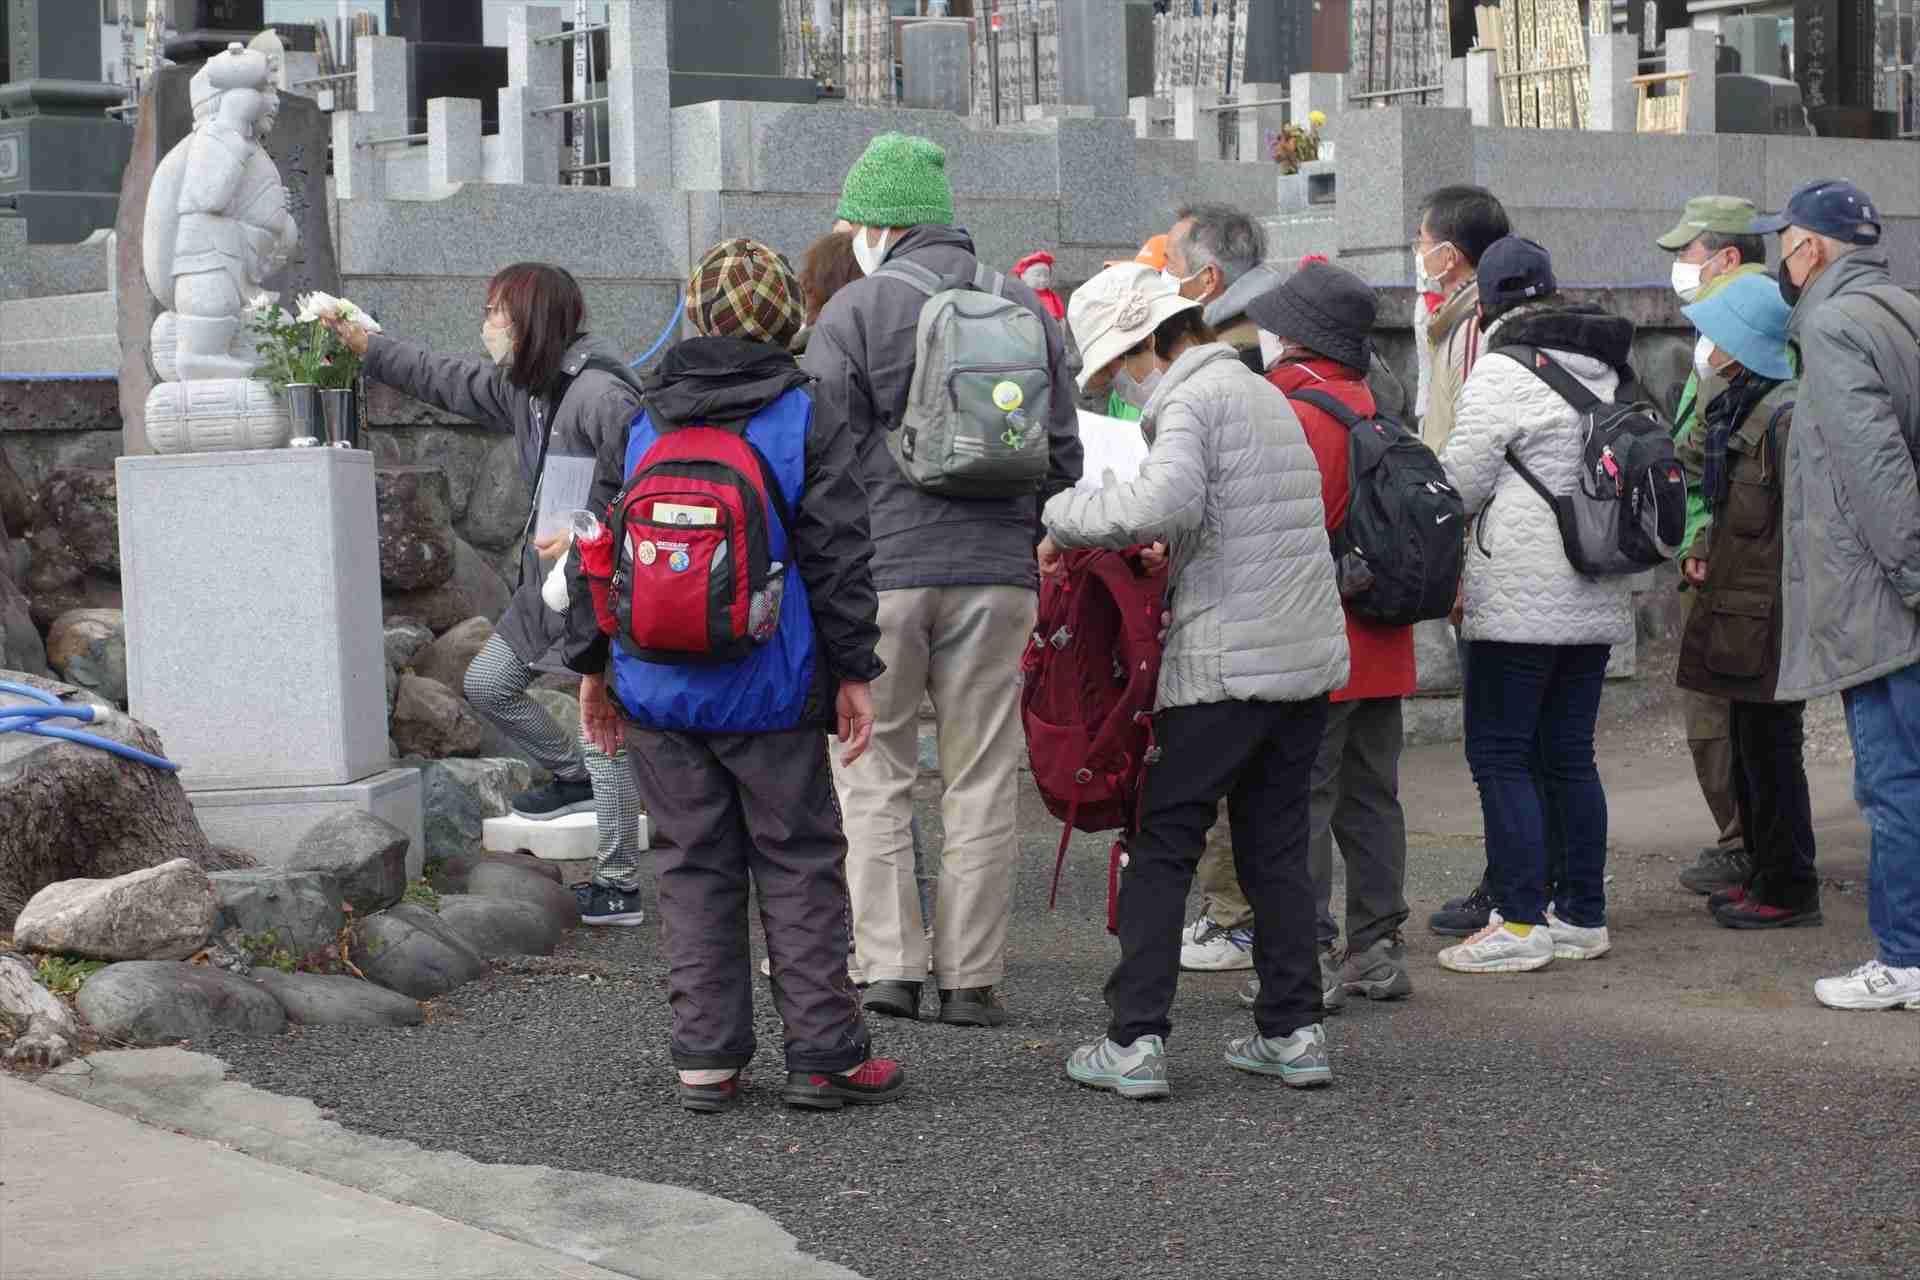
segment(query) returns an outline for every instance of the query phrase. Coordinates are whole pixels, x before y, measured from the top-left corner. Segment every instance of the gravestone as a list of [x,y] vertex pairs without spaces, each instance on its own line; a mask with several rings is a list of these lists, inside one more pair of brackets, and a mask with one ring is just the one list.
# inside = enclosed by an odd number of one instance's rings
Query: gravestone
[[479,3],[462,3],[457,0],[387,0],[385,34],[421,43],[484,44],[484,6]]
[[811,77],[786,77],[781,0],[671,0],[668,33],[668,62],[672,108],[716,100],[803,103],[815,102],[818,88]]
[[1291,0],[1242,0],[1247,4],[1246,61],[1241,77],[1244,82],[1286,84],[1294,73],[1311,69],[1313,37],[1313,6],[1299,4]]
[[507,49],[484,45],[484,5],[478,0],[387,0],[387,35],[407,39],[409,132],[427,131],[427,103],[435,98],[477,99],[481,104],[483,133],[498,132],[498,91],[508,85]]
[[1125,5],[1125,37],[1128,99],[1152,96],[1154,91],[1155,30],[1151,3],[1131,2]]
[[1095,116],[1122,117],[1128,115],[1128,67],[1125,22],[1115,22],[1112,0],[1057,0],[1057,51],[1060,106],[1090,106]]
[[1874,0],[1794,0],[1795,71],[1809,120],[1821,136],[1865,138],[1877,136],[1876,128],[1890,137],[1888,123],[1877,120],[1873,107]]
[[[246,43],[266,26],[264,0],[168,0],[168,17],[171,27],[179,34],[165,44],[165,56],[179,63],[200,62],[224,50],[233,42]],[[75,3],[75,9],[85,7]]]
[[96,229],[113,225],[121,169],[126,163],[133,130],[102,112],[124,100],[125,89],[100,81],[100,26],[94,6],[66,0],[5,0],[4,19],[7,36],[8,81],[0,86],[0,203],[26,220],[29,244],[78,243]]
[[971,112],[971,61],[968,30],[964,26],[944,23],[918,23],[906,27],[902,34],[904,106],[913,109],[942,110],[965,114]]

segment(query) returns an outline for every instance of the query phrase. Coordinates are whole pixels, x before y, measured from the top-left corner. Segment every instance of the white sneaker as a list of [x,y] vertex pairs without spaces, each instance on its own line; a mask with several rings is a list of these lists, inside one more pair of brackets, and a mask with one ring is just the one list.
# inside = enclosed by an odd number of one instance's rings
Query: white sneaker
[[1548,966],[1556,956],[1553,935],[1547,927],[1535,926],[1525,937],[1513,931],[1496,912],[1491,915],[1487,926],[1464,942],[1441,950],[1438,958],[1442,967],[1462,974],[1533,971]]
[[1826,1007],[1843,1010],[1878,1010],[1901,1008],[1920,1010],[1920,967],[1897,968],[1888,966],[1876,959],[1863,964],[1844,977],[1820,979],[1813,984],[1816,997]]
[[1250,970],[1253,966],[1252,952],[1253,930],[1245,927],[1226,929],[1204,915],[1182,932],[1181,967],[1186,970],[1213,971]]
[[1587,928],[1570,924],[1558,918],[1549,907],[1547,915],[1547,928],[1552,937],[1554,957],[1559,959],[1582,960],[1598,959],[1611,949],[1607,927]]

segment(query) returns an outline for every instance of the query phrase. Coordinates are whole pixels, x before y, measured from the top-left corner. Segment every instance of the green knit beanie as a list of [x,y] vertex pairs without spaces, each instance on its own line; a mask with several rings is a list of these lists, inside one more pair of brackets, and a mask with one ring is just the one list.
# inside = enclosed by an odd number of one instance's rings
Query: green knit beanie
[[945,152],[929,139],[897,133],[888,133],[875,137],[848,173],[836,217],[858,225],[887,228],[932,224],[951,225],[953,218],[952,196],[945,170]]

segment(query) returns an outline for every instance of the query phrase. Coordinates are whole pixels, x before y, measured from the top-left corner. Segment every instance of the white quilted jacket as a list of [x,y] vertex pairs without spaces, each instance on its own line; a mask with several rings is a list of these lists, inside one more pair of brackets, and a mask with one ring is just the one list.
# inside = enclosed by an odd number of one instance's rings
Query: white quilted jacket
[[1120,549],[1157,540],[1168,542],[1172,621],[1161,668],[1157,706],[1162,708],[1229,701],[1304,701],[1342,687],[1350,677],[1345,622],[1335,583],[1317,463],[1286,396],[1243,365],[1231,345],[1213,344],[1184,351],[1168,369],[1143,415],[1151,449],[1135,480],[1094,491],[1065,491],[1048,502],[1043,518],[1058,546]]
[[[1553,510],[1505,460],[1509,447],[1553,493],[1570,492],[1581,462],[1581,418],[1560,396],[1513,358],[1493,350],[1505,343],[1525,341],[1547,352],[1602,400],[1611,400],[1619,379],[1612,364],[1625,364],[1632,324],[1591,311],[1512,312],[1494,325],[1457,402],[1455,423],[1439,459],[1474,520],[1464,571],[1465,639],[1552,645],[1619,644],[1632,639],[1634,626],[1629,577],[1589,578],[1576,572],[1567,559]],[[1585,349],[1555,348],[1550,342],[1577,338]],[[1585,353],[1598,347],[1609,359]]]

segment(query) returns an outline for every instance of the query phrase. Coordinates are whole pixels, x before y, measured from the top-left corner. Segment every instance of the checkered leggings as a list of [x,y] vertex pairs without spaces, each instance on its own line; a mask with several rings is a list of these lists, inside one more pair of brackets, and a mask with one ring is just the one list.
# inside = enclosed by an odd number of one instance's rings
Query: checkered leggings
[[593,880],[625,892],[638,892],[640,883],[637,819],[643,808],[624,750],[611,758],[587,741],[584,733],[572,738],[539,703],[525,695],[537,673],[524,663],[499,634],[490,637],[470,666],[463,686],[468,702],[539,765],[558,778],[571,781],[591,779],[597,807],[598,843]]

